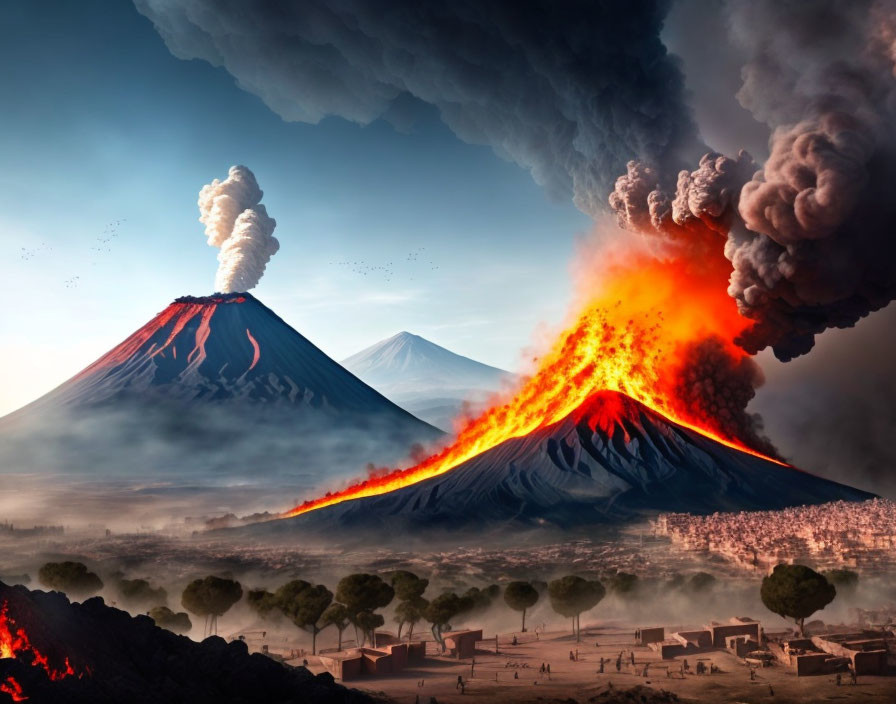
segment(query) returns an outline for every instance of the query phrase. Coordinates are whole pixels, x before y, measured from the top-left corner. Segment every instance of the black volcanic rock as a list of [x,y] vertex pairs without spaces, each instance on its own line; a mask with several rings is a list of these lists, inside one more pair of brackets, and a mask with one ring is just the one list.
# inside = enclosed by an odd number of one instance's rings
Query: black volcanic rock
[[708,513],[716,511],[773,509],[838,500],[866,500],[872,495],[730,447],[674,423],[631,398],[616,392],[599,392],[564,420],[523,437],[506,441],[439,476],[386,494],[348,501],[291,518],[253,526],[245,531],[258,535],[319,530],[361,532],[372,529],[399,535],[425,528],[464,529],[491,526],[553,526],[566,529],[581,526],[624,522],[646,513],[665,511]]
[[35,704],[155,704],[159,702],[192,704],[307,703],[359,704],[376,701],[369,695],[337,685],[330,676],[315,676],[304,668],[286,667],[261,654],[249,654],[246,645],[239,641],[228,643],[216,636],[199,643],[156,627],[148,617],[133,616],[105,605],[99,597],[80,604],[70,603],[63,594],[29,590],[0,583],[0,605],[7,603],[9,616],[18,628],[24,628],[35,648],[46,656],[52,668],[59,669],[67,656],[76,674],[52,681],[41,667],[33,665],[28,655],[0,660],[0,684],[12,677],[21,686],[23,695]]

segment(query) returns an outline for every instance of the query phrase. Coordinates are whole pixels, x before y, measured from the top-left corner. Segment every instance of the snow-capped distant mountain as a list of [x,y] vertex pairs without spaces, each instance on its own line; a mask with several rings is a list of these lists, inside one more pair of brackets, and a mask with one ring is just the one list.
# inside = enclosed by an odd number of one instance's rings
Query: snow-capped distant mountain
[[[367,463],[403,458],[414,443],[434,440],[442,433],[405,411],[340,366],[249,293],[178,298],[145,325],[70,380],[0,422],[0,430],[21,440],[23,426],[38,434],[39,440],[19,454],[19,464],[40,465],[45,461],[27,462],[32,449],[35,457],[53,435],[66,444],[52,459],[106,465],[113,456],[122,468],[140,464],[150,451],[152,467],[189,469],[207,463],[210,469],[236,467],[242,471],[265,472],[279,468],[316,474],[321,466],[329,474],[356,473]],[[76,448],[67,448],[74,437]],[[131,459],[122,462],[122,452]]]
[[493,393],[512,386],[516,380],[516,375],[462,356],[412,333],[401,332],[396,335],[373,345],[342,361],[343,366],[384,395],[416,416],[439,428],[450,431],[454,420],[461,411],[465,403],[478,405]]

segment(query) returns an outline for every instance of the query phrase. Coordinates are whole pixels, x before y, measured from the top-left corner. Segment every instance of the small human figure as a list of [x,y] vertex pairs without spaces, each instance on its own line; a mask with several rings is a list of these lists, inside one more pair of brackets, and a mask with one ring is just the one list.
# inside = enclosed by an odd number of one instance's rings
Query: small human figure
[[646,662],[643,671],[643,675],[645,678],[648,677],[648,670],[650,662],[647,663]]
[[617,657],[616,664],[616,668],[617,672],[621,672],[621,654]]
[[641,633],[640,629],[636,629],[635,634],[635,638],[636,644],[640,642]]
[[685,673],[689,673],[690,669],[689,664],[687,659],[684,659],[683,664],[683,669]]
[[750,679],[751,681],[755,681],[756,677],[755,670],[753,667],[750,667],[749,670],[750,675]]
[[769,683],[769,692],[770,696],[774,696],[774,691],[772,687],[771,683]]
[[516,636],[515,633],[512,639],[512,643],[510,643],[514,646],[518,645],[518,641]]
[[577,648],[576,647],[575,654],[575,661],[578,661],[579,657],[579,653]]
[[519,679],[518,675],[518,671],[514,671],[514,679],[517,680]]
[[599,673],[603,675],[604,671],[605,661],[603,657],[601,657],[600,660],[599,669]]
[[575,658],[574,654],[572,650],[571,649],[569,652],[569,660],[574,662]]
[[633,651],[631,651],[630,656],[630,660],[632,665],[636,664],[635,663],[635,656]]
[[545,663],[542,663],[539,671],[542,675],[545,671]]
[[463,685],[462,675],[458,674],[457,676],[456,689],[460,689]]
[[303,666],[306,667],[308,666],[308,662],[307,658],[304,658],[303,661]]
[[546,672],[550,678],[551,671],[551,667],[549,663],[546,666]]

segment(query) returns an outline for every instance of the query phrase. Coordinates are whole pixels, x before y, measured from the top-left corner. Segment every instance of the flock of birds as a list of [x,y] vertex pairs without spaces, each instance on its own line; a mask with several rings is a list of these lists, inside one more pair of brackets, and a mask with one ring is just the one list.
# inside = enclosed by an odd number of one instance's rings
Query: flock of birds
[[[96,238],[97,244],[89,249],[98,253],[111,252],[111,242],[119,236],[118,229],[121,223],[126,222],[126,219],[120,219],[109,223],[104,230],[101,236]],[[96,261],[91,263],[95,265]]]
[[[365,277],[370,276],[382,275],[385,282],[389,282],[395,277],[395,265],[393,261],[389,261],[382,264],[373,264],[363,260],[345,260],[343,261],[332,261],[328,264],[345,268],[352,273]],[[440,268],[432,261],[426,259],[424,253],[426,247],[420,247],[406,254],[405,262],[414,265],[419,262],[429,267],[429,271],[435,271]],[[408,277],[413,282],[414,276]]]
[[[118,219],[107,224],[101,235],[96,238],[95,245],[90,247],[90,251],[96,252],[97,254],[108,253],[112,251],[112,242],[119,237],[119,228],[122,223],[126,222],[126,219]],[[30,261],[43,252],[48,252],[54,249],[45,243],[47,242],[42,242],[39,246],[31,248],[22,247],[20,254],[21,261]],[[63,281],[63,286],[68,289],[76,288],[79,284],[81,279],[80,275],[75,275],[68,278]],[[95,266],[97,262],[92,260],[91,265]]]

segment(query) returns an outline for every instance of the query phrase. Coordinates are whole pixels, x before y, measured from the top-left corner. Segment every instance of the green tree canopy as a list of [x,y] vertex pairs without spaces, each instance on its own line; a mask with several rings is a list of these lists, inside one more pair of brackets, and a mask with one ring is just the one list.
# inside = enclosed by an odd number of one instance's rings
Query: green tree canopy
[[192,624],[187,613],[183,612],[174,612],[166,606],[159,606],[152,609],[148,612],[149,617],[153,619],[157,626],[179,634],[188,633],[192,628]]
[[531,583],[522,581],[514,581],[506,585],[504,592],[504,599],[508,606],[514,610],[522,612],[522,622],[521,631],[526,632],[525,622],[526,610],[532,607],[539,600],[539,592]]
[[804,565],[796,565],[778,564],[771,573],[762,580],[760,595],[763,603],[770,611],[786,618],[793,618],[799,627],[800,633],[803,634],[805,619],[829,604],[836,597],[836,588],[824,576]]
[[689,590],[696,593],[707,592],[711,590],[715,587],[717,581],[714,576],[706,572],[701,571],[692,575],[688,581],[687,584]]
[[208,576],[202,579],[196,579],[187,586],[182,595],[182,604],[189,612],[206,618],[205,632],[217,631],[217,618],[227,612],[242,596],[242,588],[238,581],[214,576]]
[[282,613],[279,609],[274,594],[263,589],[254,589],[247,592],[246,596],[248,606],[263,618],[268,618],[274,615],[278,616]]
[[445,592],[432,600],[424,610],[424,618],[432,624],[432,632],[435,639],[444,651],[444,641],[441,634],[449,627],[452,620],[457,616],[471,608],[472,600],[462,598],[452,592]]
[[349,612],[345,605],[338,603],[332,603],[324,612],[321,617],[321,621],[322,627],[333,626],[338,629],[338,649],[342,651],[342,634],[349,624]]
[[147,580],[143,579],[120,579],[116,584],[120,599],[125,606],[135,607],[151,605],[164,605],[167,600],[167,592],[163,587],[153,588]]
[[606,591],[600,581],[590,581],[574,575],[570,575],[559,579],[551,581],[548,586],[548,593],[553,610],[563,616],[573,619],[573,630],[576,635],[577,641],[580,640],[580,614],[593,608],[604,598]]
[[89,571],[84,563],[69,561],[62,562],[48,562],[41,567],[38,574],[38,578],[41,584],[51,589],[64,592],[70,596],[80,598],[92,595],[103,588],[103,581],[94,573]]
[[624,572],[618,572],[607,579],[607,584],[611,592],[624,599],[634,598],[639,585],[639,581],[636,575]]
[[273,596],[276,607],[298,627],[312,633],[312,653],[316,655],[316,636],[324,626],[321,622],[322,616],[331,603],[334,595],[323,585],[315,585],[303,580],[293,580],[279,587]]
[[394,596],[401,601],[406,601],[421,597],[425,591],[429,583],[429,579],[421,578],[411,572],[402,570],[391,573],[390,578],[390,582],[394,590]]
[[362,611],[372,611],[389,605],[395,596],[395,590],[377,575],[358,573],[343,577],[337,585],[336,600],[345,605],[351,613],[358,613]]
[[838,593],[844,594],[854,592],[858,586],[859,576],[857,572],[844,568],[828,570],[820,573],[837,589]]
[[361,611],[354,615],[354,622],[361,631],[365,634],[365,638],[370,640],[371,645],[375,646],[375,638],[374,631],[384,625],[385,621],[384,617],[380,614],[369,611]]
[[399,628],[398,637],[401,638],[401,632],[404,624],[409,624],[408,641],[410,641],[412,637],[414,626],[419,622],[424,619],[426,610],[429,605],[428,601],[422,597],[416,597],[416,598],[403,601],[398,604],[395,611],[395,619],[399,624]]
[[377,575],[362,573],[356,573],[342,578],[337,585],[336,600],[347,607],[351,623],[366,635],[370,629],[365,629],[357,615],[366,612],[371,612],[389,605],[393,599],[395,594],[393,587],[385,582]]

